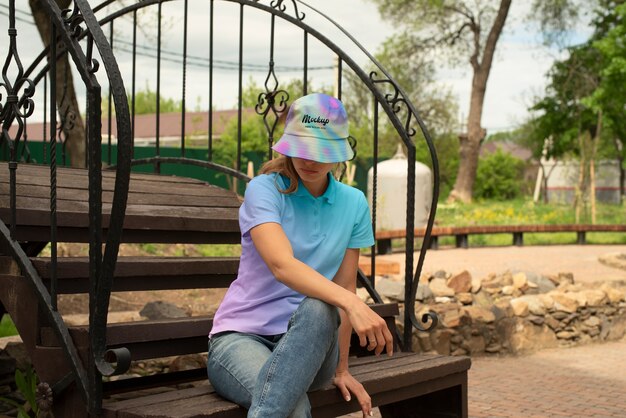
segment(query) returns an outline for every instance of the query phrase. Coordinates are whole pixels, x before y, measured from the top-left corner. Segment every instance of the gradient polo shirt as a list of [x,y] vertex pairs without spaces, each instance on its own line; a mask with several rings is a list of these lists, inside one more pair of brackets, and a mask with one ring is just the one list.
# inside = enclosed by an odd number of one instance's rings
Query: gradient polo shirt
[[286,332],[289,319],[305,296],[278,282],[258,253],[250,236],[250,229],[261,224],[271,222],[280,224],[291,244],[295,257],[317,271],[331,281],[341,265],[346,249],[370,247],[374,241],[368,205],[365,197],[361,191],[337,181],[329,174],[329,184],[324,194],[315,199],[301,183],[296,192],[289,194],[280,193],[278,188],[285,190],[290,182],[287,178],[275,173],[255,177],[249,184],[239,213],[242,253],[237,279],[230,286],[214,318],[211,335],[226,331],[234,331],[266,335],[274,335]]

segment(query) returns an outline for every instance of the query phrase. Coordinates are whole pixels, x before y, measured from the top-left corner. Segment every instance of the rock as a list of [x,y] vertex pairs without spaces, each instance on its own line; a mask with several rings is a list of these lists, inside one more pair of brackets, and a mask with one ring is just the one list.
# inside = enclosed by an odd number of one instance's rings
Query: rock
[[456,295],[456,299],[461,303],[465,305],[469,305],[473,303],[473,298],[472,293],[467,292],[469,293],[457,293]]
[[518,319],[513,325],[513,330],[509,330],[510,340],[510,348],[512,352],[517,354],[522,353],[529,352],[544,348],[552,348],[558,346],[558,340],[552,330],[546,326],[538,326],[528,323],[521,319]]
[[601,306],[605,304],[608,300],[607,296],[605,292],[599,289],[590,289],[579,292],[580,294],[584,294],[587,300],[587,306]]
[[535,325],[541,326],[542,325],[545,323],[545,318],[542,316],[536,316],[534,315],[529,317],[529,321]]
[[197,369],[205,368],[207,361],[206,356],[199,354],[190,354],[188,355],[178,356],[170,363],[169,367],[170,371],[181,371]]
[[479,292],[482,286],[482,279],[476,278],[472,278],[471,287],[471,292],[474,293],[474,294]]
[[381,279],[376,280],[376,289],[379,294],[386,297],[391,300],[398,301],[404,301],[404,282],[396,281],[384,278],[379,278]]
[[472,285],[472,278],[470,273],[466,270],[454,275],[447,280],[447,286],[453,289],[457,293],[466,293],[471,291]]
[[517,289],[523,289],[526,285],[527,287],[528,280],[526,274],[522,272],[520,272],[513,275],[513,287]]
[[453,356],[462,356],[467,355],[467,351],[464,349],[459,347],[450,354]]
[[490,294],[485,291],[480,291],[474,295],[474,305],[477,306],[485,308],[490,308],[494,303],[493,299]]
[[574,276],[572,272],[559,272],[557,277],[559,282],[559,284],[566,283],[574,284]]
[[529,313],[529,309],[528,302],[525,300],[521,298],[517,298],[512,300],[511,301],[510,303],[512,308],[515,315],[515,316],[524,317],[528,315]]
[[599,288],[606,293],[608,299],[611,304],[616,304],[621,301],[625,299],[625,293],[622,291],[614,288],[605,283]]
[[600,256],[598,259],[600,262],[611,267],[617,268],[619,269],[626,270],[626,253],[615,252],[617,253],[611,253]]
[[488,345],[485,349],[486,352],[494,354],[495,353],[502,351],[503,347],[499,344],[495,343],[497,344],[492,344]]
[[558,311],[566,312],[571,313],[575,312],[578,308],[578,302],[572,297],[567,294],[562,293],[558,292],[555,292],[550,295],[554,301],[554,308]]
[[608,335],[607,334],[607,339],[612,341],[621,340],[625,336],[626,332],[626,312],[624,314],[614,317],[611,324]]
[[548,278],[544,276],[539,276],[537,275],[529,279],[529,283],[536,285],[539,293],[547,293],[555,289],[556,285]]
[[430,337],[430,334],[425,332],[418,332],[417,334],[417,338],[422,349],[422,351],[429,351],[433,350],[433,348]]
[[[367,303],[371,302],[373,301],[368,292],[367,289],[363,288],[357,288],[356,291],[357,296],[363,301]],[[419,287],[418,290],[419,292]]]
[[595,316],[592,316],[583,322],[586,326],[591,327],[598,327],[602,324],[601,323],[600,319]]
[[548,310],[552,310],[554,306],[554,301],[550,295],[539,294],[541,295],[537,295],[537,297],[542,304],[544,308]]
[[546,316],[545,319],[545,324],[549,326],[551,329],[556,331],[556,330],[561,328],[560,326],[560,322],[556,319],[551,316]]
[[560,339],[572,339],[576,337],[577,336],[576,333],[568,331],[561,331],[556,333],[556,337]]
[[417,289],[416,296],[416,300],[423,302],[431,299],[434,297],[432,292],[430,288],[427,284],[420,284]]
[[140,315],[147,318],[151,320],[165,319],[172,318],[177,318],[189,316],[186,312],[175,305],[166,302],[160,301],[156,301],[154,302],[150,302],[145,305],[140,312]]
[[488,309],[476,306],[467,306],[461,308],[468,314],[472,321],[472,323],[477,322],[491,323],[495,321],[495,315]]
[[451,343],[450,339],[452,334],[449,330],[438,330],[431,333],[431,341],[433,345],[434,350],[439,354],[444,355],[450,355],[450,349]]
[[467,343],[469,350],[468,350],[470,354],[477,354],[482,353],[485,351],[486,345],[484,338],[480,335],[478,336],[472,336]]
[[435,297],[434,299],[435,303],[450,303],[453,299],[449,297],[445,296],[441,296],[443,297]]
[[507,285],[503,287],[502,286],[501,292],[505,295],[509,295],[509,296],[513,294],[515,289],[512,285]]
[[588,303],[588,299],[585,293],[581,292],[570,292],[569,291],[568,296],[574,298],[577,302],[580,308],[585,307],[586,307]]
[[445,279],[448,277],[448,273],[446,271],[442,270],[439,270],[435,272],[432,277],[436,279],[436,278]]
[[442,296],[454,296],[455,294],[454,290],[447,286],[445,279],[439,278],[434,278],[429,284],[430,289],[435,297]]

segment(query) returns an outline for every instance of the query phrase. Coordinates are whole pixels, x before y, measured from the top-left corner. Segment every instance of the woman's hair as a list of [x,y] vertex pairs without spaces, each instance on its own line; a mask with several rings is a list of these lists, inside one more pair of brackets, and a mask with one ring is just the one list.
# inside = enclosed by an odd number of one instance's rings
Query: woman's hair
[[[278,157],[266,162],[259,170],[259,174],[264,174],[277,173],[287,177],[290,181],[289,186],[285,189],[277,188],[281,193],[288,194],[295,192],[297,190],[299,177],[293,163],[291,158],[280,154]],[[336,179],[340,180],[345,172],[346,163],[337,163],[335,168],[333,170],[333,174]]]

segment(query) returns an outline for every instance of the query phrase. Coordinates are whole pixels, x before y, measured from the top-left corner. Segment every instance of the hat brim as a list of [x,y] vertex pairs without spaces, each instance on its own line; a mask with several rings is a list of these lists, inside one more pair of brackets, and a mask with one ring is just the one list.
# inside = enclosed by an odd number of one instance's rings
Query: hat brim
[[314,137],[284,134],[276,144],[271,148],[281,154],[286,156],[300,158],[325,163],[333,163],[344,162],[350,160],[354,157],[354,152],[346,138],[340,139],[329,139]]

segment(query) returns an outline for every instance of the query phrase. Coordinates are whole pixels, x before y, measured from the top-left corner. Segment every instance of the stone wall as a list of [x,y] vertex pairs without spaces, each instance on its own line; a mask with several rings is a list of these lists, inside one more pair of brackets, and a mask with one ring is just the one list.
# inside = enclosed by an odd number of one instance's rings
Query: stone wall
[[[466,271],[453,275],[442,270],[422,277],[418,288],[416,307],[418,316],[429,310],[436,312],[440,319],[440,324],[435,331],[427,333],[414,331],[413,350],[457,355],[506,354],[519,354],[544,348],[569,346],[599,341],[616,340],[623,338],[626,333],[626,283],[614,282],[587,284],[575,283],[572,273],[564,273],[554,276],[543,276],[527,272],[492,274],[482,279],[474,278]],[[401,302],[403,298],[404,286],[402,282],[382,278],[377,280],[376,287],[384,298]]]

